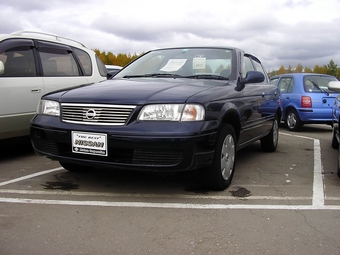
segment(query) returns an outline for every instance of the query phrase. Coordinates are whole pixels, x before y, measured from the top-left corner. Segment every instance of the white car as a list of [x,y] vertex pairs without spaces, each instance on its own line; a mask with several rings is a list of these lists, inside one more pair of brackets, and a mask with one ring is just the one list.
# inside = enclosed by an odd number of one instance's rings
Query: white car
[[107,79],[107,70],[105,66],[93,50],[89,49],[83,44],[75,40],[55,35],[44,33],[28,31],[20,31],[9,34],[0,34],[0,140],[3,139],[29,135],[29,127],[30,121],[36,112],[37,105],[42,95],[52,91],[79,85],[99,82]]
[[123,68],[122,66],[112,65],[105,65],[106,69],[107,67],[108,74],[107,78],[110,79],[112,77],[119,71]]

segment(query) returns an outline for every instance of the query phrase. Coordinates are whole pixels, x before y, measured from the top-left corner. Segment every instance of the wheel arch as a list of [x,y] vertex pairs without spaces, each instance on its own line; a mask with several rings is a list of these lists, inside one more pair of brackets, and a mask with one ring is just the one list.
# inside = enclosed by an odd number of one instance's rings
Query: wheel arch
[[241,129],[241,122],[239,113],[234,109],[231,109],[225,113],[222,118],[220,127],[224,124],[228,124],[232,125],[233,129],[234,129],[237,141],[238,141],[240,135]]
[[293,110],[291,109],[295,110],[299,118],[300,118],[300,116],[298,110],[292,105],[288,105],[284,110],[282,117],[285,121],[286,117],[286,115],[288,111]]

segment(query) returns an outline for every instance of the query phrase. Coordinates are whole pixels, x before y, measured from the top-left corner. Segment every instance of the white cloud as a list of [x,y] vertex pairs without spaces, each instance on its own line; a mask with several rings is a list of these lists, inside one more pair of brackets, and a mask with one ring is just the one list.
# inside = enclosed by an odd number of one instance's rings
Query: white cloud
[[340,66],[340,49],[338,45],[338,40],[340,33],[339,23],[340,19],[340,0],[327,0],[323,1],[313,0],[264,0],[260,1],[246,0],[207,1],[177,0],[165,2],[153,0],[136,1],[130,0],[108,0],[104,1],[94,0],[71,1],[61,0],[40,1],[12,0],[0,0],[0,8],[2,12],[0,19],[0,33],[8,33],[19,30],[35,30],[57,34],[81,41],[89,47],[116,53],[141,53],[154,48],[174,46],[213,45],[220,45],[240,47],[258,56],[268,70],[278,69],[281,65],[294,67],[300,63],[304,66],[313,67],[317,65],[328,64],[331,58]]

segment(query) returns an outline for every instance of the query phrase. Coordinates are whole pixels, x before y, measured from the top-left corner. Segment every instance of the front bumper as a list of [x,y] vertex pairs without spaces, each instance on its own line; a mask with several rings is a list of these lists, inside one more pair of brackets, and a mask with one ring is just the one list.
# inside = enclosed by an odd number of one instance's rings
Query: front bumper
[[[184,134],[183,130],[176,130],[176,123],[166,123],[166,128],[174,131],[171,133],[158,132],[155,128],[153,132],[151,123],[149,131],[132,132],[125,134],[116,130],[111,132],[107,129],[97,130],[101,127],[94,127],[81,125],[82,128],[87,128],[82,131],[107,134],[107,156],[92,155],[76,153],[72,152],[71,135],[72,131],[79,130],[79,125],[63,123],[63,128],[57,127],[46,120],[46,116],[37,116],[33,121],[31,125],[31,139],[34,150],[40,155],[45,156],[51,159],[66,162],[96,167],[105,167],[149,171],[175,172],[186,171],[206,166],[212,163],[217,131],[204,132],[204,134]],[[160,129],[159,124],[156,129]]]

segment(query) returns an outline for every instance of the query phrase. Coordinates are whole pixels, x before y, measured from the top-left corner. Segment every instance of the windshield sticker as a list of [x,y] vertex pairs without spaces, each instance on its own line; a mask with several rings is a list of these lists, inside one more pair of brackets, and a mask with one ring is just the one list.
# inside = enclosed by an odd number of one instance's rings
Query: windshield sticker
[[194,71],[196,69],[205,69],[206,67],[206,58],[199,57],[195,57],[194,59],[193,57],[193,67]]
[[161,71],[170,72],[177,71],[186,63],[187,59],[169,59],[167,63],[164,67],[159,70]]

